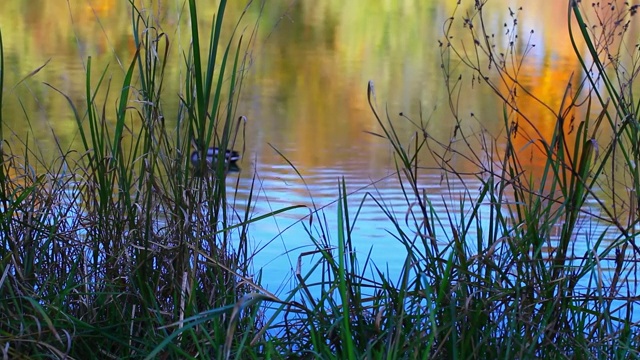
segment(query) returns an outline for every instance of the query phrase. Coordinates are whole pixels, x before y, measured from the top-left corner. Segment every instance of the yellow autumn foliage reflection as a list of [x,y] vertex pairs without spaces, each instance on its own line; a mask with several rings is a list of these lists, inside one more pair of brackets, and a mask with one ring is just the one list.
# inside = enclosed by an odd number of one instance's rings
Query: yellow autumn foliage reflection
[[[421,1],[356,0],[312,2],[271,1],[262,9],[257,1],[246,10],[245,18],[248,24],[262,14],[259,33],[251,50],[251,65],[243,74],[245,78],[238,113],[248,117],[245,142],[247,157],[267,166],[284,162],[269,144],[279,149],[304,173],[321,168],[339,169],[346,173],[379,175],[393,163],[384,142],[366,132],[379,132],[366,100],[366,84],[371,79],[375,82],[379,109],[386,109],[408,144],[415,130],[397,114],[402,112],[419,122],[422,115],[431,136],[446,141],[452,134],[449,95],[443,85],[439,40],[456,4],[450,1]],[[23,142],[29,129],[34,132],[36,142],[46,149],[53,147],[52,130],[66,149],[76,140],[75,127],[66,100],[41,83],[46,82],[59,89],[80,105],[85,94],[85,66],[88,56],[93,58],[95,80],[108,65],[107,79],[119,84],[135,49],[131,29],[131,14],[128,2],[112,0],[72,2],[5,0],[0,3],[0,22],[5,40],[6,86],[5,122],[17,143]],[[496,0],[486,3],[485,16],[491,32],[503,37],[513,21],[509,12],[517,12],[522,44],[536,44],[532,51],[524,53],[524,45],[516,49],[514,61],[521,64],[517,78],[529,92],[557,112],[568,78],[579,81],[581,71],[567,34],[567,4],[550,0],[536,2]],[[184,91],[181,69],[184,65],[183,55],[189,44],[185,11],[180,2],[138,2],[143,14],[157,19],[169,41],[165,90],[164,118],[175,127],[179,93]],[[467,76],[462,83],[459,112],[466,117],[471,113],[486,128],[497,133],[503,125],[500,104],[488,87],[472,83]],[[518,105],[523,114],[535,114],[535,126],[548,136],[554,127],[555,119],[552,113],[521,92]],[[217,7],[216,2],[198,2],[201,33],[208,33]],[[472,1],[459,6],[454,25],[461,40],[466,36],[459,15],[473,13]],[[246,2],[229,2],[226,19],[237,19],[245,9]],[[22,79],[50,59],[49,64],[36,75],[20,83]],[[225,21],[224,26],[230,35],[234,21]],[[114,109],[113,98],[106,101],[106,111]],[[251,36],[241,28],[236,36]],[[508,83],[502,83],[504,92],[512,86]],[[632,30],[639,26],[631,22]]]

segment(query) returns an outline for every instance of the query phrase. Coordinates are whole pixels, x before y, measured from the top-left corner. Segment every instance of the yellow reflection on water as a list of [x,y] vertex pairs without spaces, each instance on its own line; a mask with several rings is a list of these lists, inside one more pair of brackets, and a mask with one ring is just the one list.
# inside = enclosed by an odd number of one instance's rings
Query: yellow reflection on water
[[[455,7],[455,1],[400,1],[366,0],[309,2],[269,1],[263,10],[258,33],[251,51],[251,65],[246,73],[239,113],[248,117],[245,161],[269,168],[285,163],[270,146],[276,147],[306,175],[320,169],[332,169],[374,177],[384,175],[394,162],[385,141],[367,133],[381,131],[367,104],[366,87],[370,79],[376,84],[378,110],[384,115],[386,110],[407,146],[417,130],[397,113],[402,112],[418,122],[428,123],[429,134],[444,142],[452,136],[452,117],[441,71],[443,30]],[[5,0],[0,3],[0,21],[3,33],[6,66],[4,119],[11,141],[18,144],[26,142],[28,132],[32,132],[29,142],[39,144],[45,149],[53,147],[53,132],[65,149],[77,140],[76,125],[66,100],[42,83],[48,83],[68,95],[81,109],[84,102],[87,58],[92,56],[94,85],[102,71],[108,66],[107,75],[112,87],[118,85],[135,51],[131,26],[131,10],[127,1],[93,0],[64,2]],[[523,95],[518,101],[519,110],[530,118],[545,137],[551,136],[556,120],[552,112],[541,106],[540,101],[558,111],[567,82],[573,73],[574,84],[581,79],[581,67],[574,55],[567,31],[567,3],[549,0],[532,2],[493,0],[487,2],[484,11],[489,31],[503,37],[513,21],[509,11],[517,12],[522,43],[536,44],[534,50],[526,54],[524,44],[516,49],[514,60],[520,63],[519,80],[540,102]],[[165,81],[164,118],[174,126],[184,75],[183,53],[189,48],[188,15],[182,1],[163,2],[137,2],[144,16],[152,16],[160,22],[160,30],[169,38],[170,50]],[[472,83],[470,75],[459,62],[455,70],[464,75],[458,112],[472,130],[480,125],[498,137],[503,126],[501,103],[487,86]],[[468,35],[462,25],[463,15],[473,13],[474,1],[463,1],[454,18],[454,43],[461,44]],[[198,2],[201,33],[207,35],[218,4],[214,2]],[[224,26],[228,35],[247,4],[243,1],[229,2]],[[259,1],[247,10],[241,30],[250,28],[260,12]],[[97,98],[113,112],[115,99]],[[48,64],[34,77],[24,78],[49,60]],[[460,163],[461,171],[471,170],[469,163]],[[433,165],[432,160],[424,158],[426,165]],[[505,91],[512,84],[501,83]],[[246,42],[251,33],[244,32]],[[471,112],[480,124],[470,117]]]

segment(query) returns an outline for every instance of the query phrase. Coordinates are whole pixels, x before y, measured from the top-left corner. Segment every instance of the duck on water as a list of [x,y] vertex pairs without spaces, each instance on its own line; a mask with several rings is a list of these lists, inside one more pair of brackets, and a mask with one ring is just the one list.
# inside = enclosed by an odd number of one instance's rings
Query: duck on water
[[[215,168],[220,152],[224,151],[224,159],[225,165],[228,169],[228,171],[236,172],[240,170],[239,165],[238,167],[237,162],[240,158],[240,155],[238,151],[226,149],[225,151],[217,147],[211,147],[206,150],[205,159],[207,168],[211,169]],[[196,150],[191,153],[190,159],[192,166],[198,169],[201,167],[201,151]]]

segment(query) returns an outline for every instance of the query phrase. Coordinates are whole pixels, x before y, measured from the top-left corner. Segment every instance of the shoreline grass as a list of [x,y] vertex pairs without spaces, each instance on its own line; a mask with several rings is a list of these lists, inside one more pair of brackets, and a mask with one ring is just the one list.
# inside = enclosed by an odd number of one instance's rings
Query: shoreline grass
[[[90,58],[87,64],[85,104],[79,105],[53,86],[46,84],[67,99],[82,143],[78,154],[62,153],[41,176],[30,170],[28,153],[21,159],[5,149],[0,112],[0,222],[2,249],[0,270],[0,350],[5,358],[286,359],[331,359],[638,358],[640,344],[634,287],[638,275],[635,240],[640,188],[637,116],[632,84],[638,71],[625,72],[615,60],[626,54],[608,54],[580,3],[568,2],[569,23],[575,19],[590,54],[574,49],[584,67],[585,77],[567,84],[559,109],[546,106],[557,120],[553,133],[546,137],[518,106],[521,101],[539,101],[519,80],[517,46],[532,46],[511,34],[505,51],[482,28],[484,2],[476,2],[474,17],[464,18],[475,52],[463,52],[450,33],[454,20],[447,24],[442,45],[443,79],[449,92],[455,125],[449,144],[430,137],[426,124],[401,113],[397,118],[415,125],[415,135],[406,143],[393,127],[397,117],[376,108],[373,82],[366,87],[370,106],[380,128],[370,134],[388,142],[395,155],[395,173],[408,210],[402,219],[374,193],[365,193],[354,209],[344,179],[337,179],[337,226],[330,229],[322,219],[324,209],[312,205],[309,221],[303,224],[315,249],[298,257],[312,260],[308,269],[298,265],[297,284],[284,299],[260,287],[260,274],[253,274],[248,236],[251,223],[302,207],[296,204],[264,214],[252,215],[253,190],[243,206],[230,206],[222,152],[212,176],[196,176],[207,171],[190,167],[191,149],[203,152],[210,146],[240,148],[246,119],[237,114],[238,98],[256,24],[250,38],[222,32],[226,1],[221,1],[210,33],[201,40],[196,0],[188,0],[192,46],[184,57],[186,72],[184,93],[174,100],[162,92],[169,38],[132,2],[132,28],[137,48],[121,84],[111,84],[105,68],[96,79]],[[468,134],[456,101],[462,85],[451,59],[459,60],[496,93],[503,105],[504,139],[494,139],[484,132]],[[388,235],[408,251],[400,276],[392,278],[368,256],[355,256],[356,226],[365,201],[375,201],[394,231]],[[459,216],[437,213],[434,203],[443,202],[421,186],[421,159],[426,154],[439,160],[443,183],[449,186],[473,177],[482,185],[478,191],[466,188],[457,204]],[[514,138],[523,135],[545,160],[539,174],[532,174]],[[162,108],[164,101],[180,101],[176,129],[167,129]],[[449,160],[456,155],[478,169],[472,173],[459,173]],[[116,89],[115,126],[105,121],[111,88]],[[609,232],[585,235],[581,230],[583,221],[604,224]],[[624,168],[625,194],[610,182],[614,167]],[[621,26],[636,13],[629,7],[614,18],[596,18]],[[596,190],[609,191],[620,202],[612,211]],[[586,254],[574,254],[575,241],[590,242]],[[0,32],[0,89],[4,80],[4,57]],[[608,126],[611,139],[601,135]],[[573,119],[579,108],[584,118]],[[137,133],[134,121],[143,124]],[[96,96],[106,90],[104,101]]]

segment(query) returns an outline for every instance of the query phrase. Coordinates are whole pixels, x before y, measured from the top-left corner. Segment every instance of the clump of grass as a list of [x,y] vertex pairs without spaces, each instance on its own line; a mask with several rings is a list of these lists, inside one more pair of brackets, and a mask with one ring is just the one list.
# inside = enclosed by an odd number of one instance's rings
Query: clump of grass
[[[58,358],[157,358],[227,358],[241,355],[235,352],[259,326],[257,301],[269,297],[260,295],[252,273],[246,236],[248,224],[256,220],[229,207],[223,160],[211,176],[195,176],[189,160],[193,143],[200,152],[209,146],[234,147],[243,122],[237,122],[236,105],[248,48],[236,34],[223,34],[222,25],[226,2],[221,1],[206,45],[201,41],[196,0],[188,2],[193,42],[186,56],[185,87],[180,98],[167,99],[163,88],[169,41],[154,19],[131,3],[132,26],[137,50],[126,69],[123,83],[112,84],[105,69],[96,77],[91,59],[87,60],[85,104],[75,104],[64,92],[77,123],[80,145],[78,152],[60,149],[60,160],[44,169],[31,170],[26,160],[3,151],[0,170],[2,215],[1,312],[3,353],[11,358],[43,356]],[[178,119],[167,121],[162,105],[168,101],[180,101]],[[108,107],[112,87],[116,89],[117,105],[113,112]],[[167,123],[177,124],[175,129],[168,129]]]
[[[402,114],[398,118],[412,122],[416,131],[409,144],[394,129],[395,116],[377,112],[372,84],[368,89],[370,104],[382,132],[372,134],[388,140],[396,155],[397,183],[403,190],[408,211],[402,219],[375,194],[365,193],[360,204],[371,198],[387,216],[395,232],[389,235],[406,247],[408,254],[399,279],[393,280],[366,257],[359,262],[354,248],[355,224],[361,207],[349,211],[343,182],[340,187],[337,230],[324,228],[309,233],[317,248],[304,256],[319,255],[311,268],[298,274],[299,284],[290,296],[297,301],[278,308],[285,320],[272,327],[279,332],[274,341],[281,354],[293,351],[299,358],[618,358],[637,357],[638,338],[634,288],[628,283],[637,277],[635,253],[636,201],[622,202],[614,171],[607,168],[623,166],[631,194],[637,194],[635,147],[633,92],[634,69],[622,68],[621,53],[612,53],[609,45],[625,35],[627,21],[634,13],[633,6],[615,14],[616,18],[600,17],[596,28],[586,21],[579,2],[568,3],[569,24],[574,17],[587,44],[594,66],[586,67],[583,81],[558,85],[565,89],[557,107],[544,103],[521,82],[519,72],[533,44],[518,38],[517,12],[512,12],[513,24],[506,39],[484,32],[484,2],[476,3],[473,13],[465,15],[463,23],[470,36],[472,47],[458,47],[451,29],[457,18],[448,22],[442,47],[443,71],[455,123],[450,141],[445,144],[430,136],[427,124]],[[489,86],[503,105],[503,134],[495,139],[486,131],[470,133],[458,106],[464,79],[454,72],[456,60],[471,68],[473,80]],[[443,181],[453,193],[454,184],[467,184],[458,202],[453,204],[421,187],[421,178],[426,171],[419,160],[426,154],[439,160]],[[540,114],[526,113],[519,104],[529,101],[541,103],[555,123],[551,133],[544,133],[534,118]],[[517,136],[525,137],[526,148],[545,161],[535,168],[528,164],[529,153],[518,146]],[[444,202],[456,207],[457,215],[439,213],[434,204]],[[464,162],[476,171],[460,172],[453,161]],[[597,90],[599,81],[605,81],[610,101]],[[584,243],[585,253],[577,253],[576,242]],[[619,199],[613,209],[608,206],[607,198]],[[587,29],[606,29],[607,33],[589,33]],[[604,25],[620,26],[619,33]],[[631,219],[626,224],[618,219],[622,216]],[[592,43],[594,38],[602,39],[599,46]],[[586,232],[588,226],[598,229]]]

